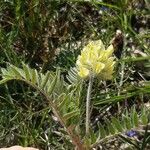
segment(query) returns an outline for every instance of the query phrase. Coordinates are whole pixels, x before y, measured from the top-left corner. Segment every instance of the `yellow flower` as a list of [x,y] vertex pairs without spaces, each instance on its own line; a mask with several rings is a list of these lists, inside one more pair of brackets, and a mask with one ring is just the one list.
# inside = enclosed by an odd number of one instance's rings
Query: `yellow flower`
[[78,73],[81,78],[85,78],[89,76],[90,72],[89,70],[82,66],[80,66],[79,71]]
[[114,57],[112,57],[112,53],[114,52],[113,46],[111,44],[105,51],[105,47],[101,40],[96,40],[98,41],[93,41],[89,42],[89,44],[83,48],[82,52],[81,50],[81,55],[79,55],[76,63],[78,71],[78,75],[82,78],[86,78],[92,75],[97,76],[104,80],[111,79],[112,77],[115,62],[114,61]]

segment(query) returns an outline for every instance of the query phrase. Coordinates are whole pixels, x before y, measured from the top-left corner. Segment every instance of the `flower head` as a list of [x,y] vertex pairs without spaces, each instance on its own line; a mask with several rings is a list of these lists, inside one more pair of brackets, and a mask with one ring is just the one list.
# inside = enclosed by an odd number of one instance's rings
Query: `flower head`
[[90,75],[99,76],[100,76],[100,78],[105,80],[110,79],[112,78],[113,70],[114,70],[114,66],[115,62],[114,61],[114,57],[112,57],[112,54],[114,50],[112,45],[110,45],[105,51],[105,47],[101,40],[96,40],[98,41],[90,41],[88,45],[84,47],[81,53],[81,55],[79,55],[76,63],[78,71],[78,75],[82,78],[86,78],[90,76]]
[[129,130],[131,131],[126,132],[126,134],[128,137],[132,137],[137,136],[137,132],[133,130]]

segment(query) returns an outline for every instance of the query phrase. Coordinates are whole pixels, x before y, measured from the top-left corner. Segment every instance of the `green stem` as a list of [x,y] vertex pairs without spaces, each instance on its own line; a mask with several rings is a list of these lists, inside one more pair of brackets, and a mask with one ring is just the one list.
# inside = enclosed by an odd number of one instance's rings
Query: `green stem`
[[86,135],[90,134],[89,133],[90,125],[90,108],[91,94],[92,87],[93,81],[93,76],[90,76],[88,88],[87,92],[86,103],[86,126],[85,124],[86,128]]

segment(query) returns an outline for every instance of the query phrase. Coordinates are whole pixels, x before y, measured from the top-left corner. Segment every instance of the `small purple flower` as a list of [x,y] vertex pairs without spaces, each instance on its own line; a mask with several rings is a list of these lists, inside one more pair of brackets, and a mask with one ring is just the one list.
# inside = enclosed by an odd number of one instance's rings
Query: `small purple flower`
[[137,136],[137,132],[133,130],[131,130],[125,133],[128,137],[132,137]]

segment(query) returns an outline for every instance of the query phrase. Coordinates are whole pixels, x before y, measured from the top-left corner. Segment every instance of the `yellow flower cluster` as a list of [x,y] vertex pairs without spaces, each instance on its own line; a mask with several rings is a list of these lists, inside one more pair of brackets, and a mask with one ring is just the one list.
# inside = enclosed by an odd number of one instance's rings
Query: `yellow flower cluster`
[[81,53],[81,55],[79,55],[76,63],[78,71],[78,75],[82,78],[86,78],[92,75],[94,76],[98,76],[103,80],[111,79],[112,77],[113,72],[114,68],[115,60],[114,62],[114,57],[112,57],[112,53],[114,52],[113,46],[111,44],[105,51],[105,47],[101,40],[96,40],[98,41],[90,41],[88,45],[84,47]]

